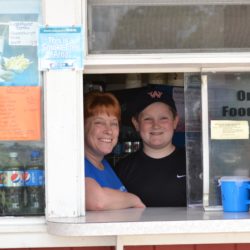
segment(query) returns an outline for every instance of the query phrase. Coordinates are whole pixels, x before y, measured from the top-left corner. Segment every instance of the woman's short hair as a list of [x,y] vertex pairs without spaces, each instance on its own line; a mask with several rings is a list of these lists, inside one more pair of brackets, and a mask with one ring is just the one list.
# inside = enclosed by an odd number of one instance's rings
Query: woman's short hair
[[84,115],[85,119],[98,114],[105,113],[109,115],[113,115],[117,118],[120,123],[121,119],[121,110],[119,102],[115,96],[111,93],[107,92],[103,92],[93,91],[86,94],[85,93],[84,100]]

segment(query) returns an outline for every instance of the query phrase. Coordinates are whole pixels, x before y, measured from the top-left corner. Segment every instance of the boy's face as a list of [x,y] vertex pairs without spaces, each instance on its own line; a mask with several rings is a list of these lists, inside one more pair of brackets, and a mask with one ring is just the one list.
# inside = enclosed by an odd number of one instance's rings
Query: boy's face
[[174,132],[179,120],[178,116],[174,117],[174,116],[169,106],[161,102],[156,102],[149,105],[139,114],[138,119],[132,118],[132,121],[136,129],[140,134],[141,138],[143,142],[144,149],[162,149],[167,148],[172,145],[172,139]]

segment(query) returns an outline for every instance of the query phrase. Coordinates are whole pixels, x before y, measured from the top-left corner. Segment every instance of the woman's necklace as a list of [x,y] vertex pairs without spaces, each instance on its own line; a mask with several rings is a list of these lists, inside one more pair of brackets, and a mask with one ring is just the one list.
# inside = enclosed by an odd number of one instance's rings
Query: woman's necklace
[[104,170],[104,166],[102,162],[91,158],[91,160],[89,157],[88,159],[96,168],[100,170]]
[[96,168],[100,170],[104,170],[104,166],[102,162],[102,161],[101,157],[100,159],[91,155],[92,154],[85,154],[85,156]]
[[98,168],[100,170],[104,170],[104,164],[103,166],[102,162],[99,162],[96,164],[93,165]]

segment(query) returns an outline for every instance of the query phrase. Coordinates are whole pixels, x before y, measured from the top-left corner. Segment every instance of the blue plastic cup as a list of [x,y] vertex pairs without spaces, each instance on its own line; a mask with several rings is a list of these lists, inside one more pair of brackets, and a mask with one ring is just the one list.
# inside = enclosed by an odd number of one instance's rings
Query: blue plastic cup
[[221,193],[223,210],[225,212],[248,212],[249,210],[250,198],[250,178],[242,176],[225,176],[220,178],[221,189]]

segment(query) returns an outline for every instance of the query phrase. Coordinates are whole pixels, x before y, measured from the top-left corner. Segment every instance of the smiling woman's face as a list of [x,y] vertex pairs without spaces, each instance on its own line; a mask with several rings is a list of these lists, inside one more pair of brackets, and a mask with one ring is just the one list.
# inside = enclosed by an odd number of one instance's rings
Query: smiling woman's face
[[113,115],[109,115],[105,113],[101,113],[90,117],[86,119],[85,120],[85,154],[91,153],[89,154],[94,155],[95,155],[99,157],[103,157],[108,154],[111,153],[115,145],[117,144],[119,132],[119,122],[117,118]]

